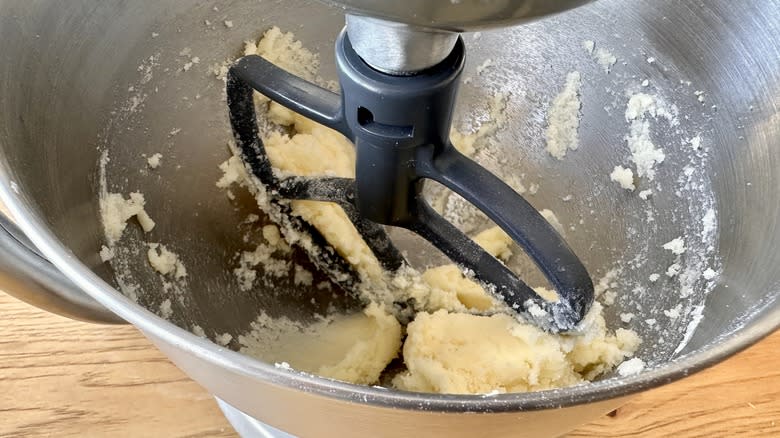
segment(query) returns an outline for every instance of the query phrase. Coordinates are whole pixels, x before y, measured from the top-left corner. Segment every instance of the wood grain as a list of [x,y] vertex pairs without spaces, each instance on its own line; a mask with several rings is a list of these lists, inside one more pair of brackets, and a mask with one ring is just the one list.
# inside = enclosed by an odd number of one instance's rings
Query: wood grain
[[[213,400],[203,389],[186,377],[132,327],[105,327],[76,322],[37,310],[0,292],[0,437],[140,437],[236,437]],[[721,364],[687,379],[643,394],[610,416],[604,417],[571,433],[571,437],[620,437],[635,436],[716,437],[740,434],[751,436],[780,436],[780,333],[776,333],[756,346]]]

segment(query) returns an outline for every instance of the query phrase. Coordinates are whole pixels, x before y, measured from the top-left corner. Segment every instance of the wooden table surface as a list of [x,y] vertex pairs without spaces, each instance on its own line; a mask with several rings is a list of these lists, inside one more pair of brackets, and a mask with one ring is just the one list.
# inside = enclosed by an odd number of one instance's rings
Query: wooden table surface
[[[235,433],[223,417],[209,394],[182,373],[132,327],[100,326],[76,322],[40,311],[0,292],[0,437],[236,437]],[[780,436],[780,336],[779,332],[750,349],[715,367],[673,384],[642,394],[610,416],[606,416],[571,433],[571,437],[673,436],[678,437],[709,436]]]

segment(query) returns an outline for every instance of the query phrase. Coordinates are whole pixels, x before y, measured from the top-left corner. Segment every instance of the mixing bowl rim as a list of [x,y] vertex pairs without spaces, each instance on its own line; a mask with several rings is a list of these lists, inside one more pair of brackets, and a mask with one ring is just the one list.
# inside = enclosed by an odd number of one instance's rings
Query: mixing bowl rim
[[132,301],[97,275],[70,252],[30,207],[26,205],[21,194],[11,189],[12,185],[17,188],[5,166],[0,166],[0,199],[5,205],[20,228],[46,257],[72,281],[94,299],[149,336],[190,352],[200,359],[246,377],[328,398],[389,408],[451,413],[464,412],[512,412],[559,408],[607,400],[629,395],[674,381],[706,368],[750,346],[780,327],[780,307],[771,310],[750,325],[740,328],[710,349],[691,353],[633,376],[612,378],[565,388],[534,392],[491,395],[449,395],[406,392],[377,387],[357,385],[284,369],[227,349],[191,333],[158,316]]

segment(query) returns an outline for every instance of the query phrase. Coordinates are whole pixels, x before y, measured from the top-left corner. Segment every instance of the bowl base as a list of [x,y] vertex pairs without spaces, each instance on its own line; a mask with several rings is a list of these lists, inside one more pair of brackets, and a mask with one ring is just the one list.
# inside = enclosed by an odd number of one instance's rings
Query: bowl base
[[295,438],[294,436],[267,425],[251,417],[218,398],[215,398],[219,407],[228,421],[241,438]]

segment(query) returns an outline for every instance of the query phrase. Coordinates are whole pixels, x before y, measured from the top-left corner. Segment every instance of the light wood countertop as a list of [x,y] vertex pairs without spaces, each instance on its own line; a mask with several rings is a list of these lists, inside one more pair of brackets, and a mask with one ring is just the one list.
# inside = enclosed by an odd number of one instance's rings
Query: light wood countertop
[[[0,292],[0,437],[236,437],[235,433],[220,413],[212,397],[175,367],[133,327],[100,326],[76,322],[38,310]],[[780,331],[746,351],[715,367],[678,382],[642,394],[616,412],[571,432],[570,437],[676,436],[674,438],[706,436],[780,436],[780,336]]]

